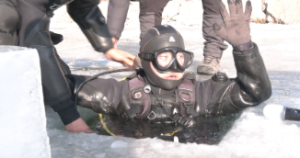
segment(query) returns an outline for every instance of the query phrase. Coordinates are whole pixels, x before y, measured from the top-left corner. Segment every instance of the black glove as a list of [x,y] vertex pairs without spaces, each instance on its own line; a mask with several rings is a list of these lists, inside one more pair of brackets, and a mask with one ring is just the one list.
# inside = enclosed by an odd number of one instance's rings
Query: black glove
[[248,43],[251,40],[249,22],[250,24],[250,18],[252,10],[251,2],[249,0],[247,1],[245,13],[244,14],[243,9],[242,0],[232,0],[228,0],[229,9],[230,13],[230,17],[223,3],[220,3],[220,9],[225,25],[226,28],[221,28],[216,22],[213,26],[214,30],[218,36],[219,35],[222,38],[227,41],[234,46],[236,46]]
[[60,7],[73,1],[74,0],[53,0],[49,2],[46,6],[46,13],[48,17],[53,17],[54,13],[53,12]]

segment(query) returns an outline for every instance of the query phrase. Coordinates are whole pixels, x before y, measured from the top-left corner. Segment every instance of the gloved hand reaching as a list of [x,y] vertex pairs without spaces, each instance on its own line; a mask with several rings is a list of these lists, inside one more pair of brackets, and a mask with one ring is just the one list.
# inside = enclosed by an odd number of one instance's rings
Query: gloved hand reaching
[[220,11],[222,15],[225,25],[226,28],[221,28],[216,22],[213,26],[214,30],[218,36],[219,36],[230,43],[231,45],[236,46],[241,45],[247,43],[251,40],[250,31],[250,26],[249,26],[252,9],[251,1],[248,0],[246,5],[245,14],[243,11],[243,7],[242,0],[228,0],[228,4],[230,13],[230,16],[228,13],[223,3],[220,4]]

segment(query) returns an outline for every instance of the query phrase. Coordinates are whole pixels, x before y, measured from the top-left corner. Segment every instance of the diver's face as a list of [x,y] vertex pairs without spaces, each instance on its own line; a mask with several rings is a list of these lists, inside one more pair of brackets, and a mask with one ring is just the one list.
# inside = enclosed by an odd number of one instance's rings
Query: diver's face
[[[178,80],[182,79],[185,73],[184,71],[182,72],[171,72],[161,73],[157,71],[154,67],[152,63],[152,60],[150,63],[150,66],[152,70],[155,74],[156,75],[161,78],[169,80]],[[163,62],[163,60],[167,60],[168,57],[163,57],[162,61],[160,62]]]

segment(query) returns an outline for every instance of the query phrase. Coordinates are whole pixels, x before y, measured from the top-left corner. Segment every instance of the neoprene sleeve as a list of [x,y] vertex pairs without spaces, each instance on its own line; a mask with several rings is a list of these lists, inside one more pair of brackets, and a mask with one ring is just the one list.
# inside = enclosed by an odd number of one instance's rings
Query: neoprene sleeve
[[248,107],[255,106],[261,103],[269,98],[272,94],[271,85],[265,66],[256,44],[250,49],[242,52],[233,52],[234,59],[237,72],[237,78],[229,80],[225,82],[217,82],[212,79],[208,80],[204,82],[197,82],[196,86],[197,94],[201,96],[197,100],[198,105],[201,110],[201,115],[215,115],[228,114],[235,113],[244,109]]
[[82,31],[85,35],[93,47],[96,51],[106,53],[109,49],[113,48],[113,44],[112,41],[105,19],[98,6],[98,4],[100,0],[75,0],[69,4],[67,9],[69,14],[72,18],[79,26]]

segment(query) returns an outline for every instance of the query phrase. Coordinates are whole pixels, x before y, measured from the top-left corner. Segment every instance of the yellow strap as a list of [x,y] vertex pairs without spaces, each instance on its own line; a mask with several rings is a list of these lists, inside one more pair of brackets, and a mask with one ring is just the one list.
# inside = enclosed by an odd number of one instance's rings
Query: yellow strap
[[99,115],[100,121],[103,126],[103,127],[107,133],[108,133],[112,136],[117,136],[109,130],[103,120],[101,112]]
[[[110,131],[106,125],[103,120],[102,115],[100,112],[99,115],[100,121],[103,126],[103,127],[107,133],[108,133],[112,136],[117,136],[115,134]],[[125,79],[128,77],[124,77],[124,78],[119,81],[127,80]]]
[[127,77],[125,77],[120,80],[118,81],[122,81],[127,79]]
[[166,133],[165,135],[169,136],[173,135],[179,131],[180,130],[176,130],[171,133]]

